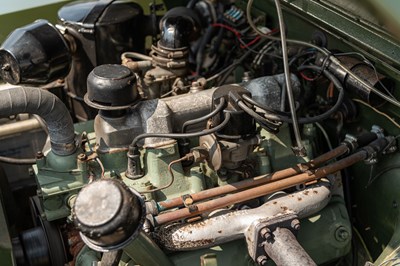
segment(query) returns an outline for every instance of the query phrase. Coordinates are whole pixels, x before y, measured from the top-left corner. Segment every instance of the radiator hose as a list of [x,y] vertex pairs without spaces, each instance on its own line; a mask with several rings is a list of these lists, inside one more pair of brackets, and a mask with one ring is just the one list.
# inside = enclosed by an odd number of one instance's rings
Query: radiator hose
[[65,156],[70,155],[75,152],[76,148],[74,128],[72,119],[68,110],[62,101],[56,96],[48,91],[33,87],[17,87],[9,89],[0,90],[0,116],[5,117],[22,113],[36,114],[43,118],[48,127],[50,141],[52,150],[56,155]]

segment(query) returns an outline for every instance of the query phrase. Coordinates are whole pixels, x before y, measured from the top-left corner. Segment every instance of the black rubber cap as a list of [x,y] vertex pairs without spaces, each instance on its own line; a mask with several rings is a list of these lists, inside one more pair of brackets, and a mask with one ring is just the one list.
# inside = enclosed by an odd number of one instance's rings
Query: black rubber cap
[[129,68],[121,65],[113,64],[105,64],[94,68],[87,78],[87,93],[85,96],[85,102],[90,106],[102,110],[114,110],[128,108],[136,102],[137,98],[136,78]]

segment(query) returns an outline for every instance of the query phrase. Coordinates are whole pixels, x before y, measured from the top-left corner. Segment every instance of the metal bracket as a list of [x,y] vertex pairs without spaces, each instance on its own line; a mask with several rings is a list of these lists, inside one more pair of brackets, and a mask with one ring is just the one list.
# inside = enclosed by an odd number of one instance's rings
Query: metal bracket
[[188,209],[190,213],[196,212],[198,209],[197,205],[193,204],[194,201],[190,194],[185,194],[181,196],[184,206]]

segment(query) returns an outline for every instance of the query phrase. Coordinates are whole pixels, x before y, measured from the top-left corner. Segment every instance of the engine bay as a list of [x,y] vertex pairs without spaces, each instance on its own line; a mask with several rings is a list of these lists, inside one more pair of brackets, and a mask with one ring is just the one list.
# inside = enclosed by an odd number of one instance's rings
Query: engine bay
[[3,265],[205,265],[397,265],[400,260],[399,209],[399,157],[397,140],[400,130],[399,118],[400,42],[364,6],[349,1],[309,0],[233,1],[205,0],[146,2],[123,0],[70,2],[58,10],[58,22],[54,24],[42,18],[13,31],[2,44],[0,50],[0,76],[6,84],[0,88],[0,197],[2,203],[0,211],[0,259]]

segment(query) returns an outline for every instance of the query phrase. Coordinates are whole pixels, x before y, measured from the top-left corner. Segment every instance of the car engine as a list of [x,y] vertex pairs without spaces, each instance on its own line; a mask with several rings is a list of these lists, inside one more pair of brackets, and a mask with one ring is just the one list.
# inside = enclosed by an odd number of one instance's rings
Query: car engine
[[397,138],[400,132],[399,118],[400,44],[389,31],[390,27],[376,19],[364,5],[350,1],[312,0],[234,1],[220,0],[160,1],[149,3],[126,0],[85,1],[70,2],[58,10],[58,23],[40,19],[11,32],[0,48],[0,75],[5,84],[0,87],[0,175],[1,223],[0,259],[3,265],[144,265],[396,265],[400,262],[399,201],[400,170]]

